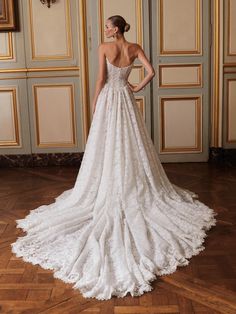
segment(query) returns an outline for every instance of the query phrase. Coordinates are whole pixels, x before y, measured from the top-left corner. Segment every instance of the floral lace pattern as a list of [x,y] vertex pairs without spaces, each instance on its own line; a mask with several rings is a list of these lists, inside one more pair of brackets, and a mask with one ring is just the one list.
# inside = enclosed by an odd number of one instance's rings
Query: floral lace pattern
[[114,66],[107,59],[108,79],[98,97],[96,108],[88,137],[82,162],[73,188],[65,191],[55,199],[54,203],[41,206],[33,210],[24,218],[16,221],[18,228],[21,228],[28,233],[11,244],[14,254],[26,261],[54,271],[54,277],[73,284],[73,288],[80,290],[85,298],[109,299],[113,296],[123,297],[129,293],[133,296],[138,296],[153,289],[150,283],[158,276],[175,272],[177,267],[188,265],[189,259],[204,249],[203,243],[207,232],[216,222],[214,210],[197,200],[198,195],[188,190],[180,188],[169,181],[162,166],[135,101],[134,95],[127,85],[127,80],[132,66],[121,68]]

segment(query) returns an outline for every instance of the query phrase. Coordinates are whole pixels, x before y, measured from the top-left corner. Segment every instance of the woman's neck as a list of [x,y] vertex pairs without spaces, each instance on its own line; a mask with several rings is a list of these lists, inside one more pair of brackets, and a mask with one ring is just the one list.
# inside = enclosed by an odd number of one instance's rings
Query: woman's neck
[[126,43],[127,42],[123,35],[118,35],[118,36],[114,38],[114,42],[119,43]]

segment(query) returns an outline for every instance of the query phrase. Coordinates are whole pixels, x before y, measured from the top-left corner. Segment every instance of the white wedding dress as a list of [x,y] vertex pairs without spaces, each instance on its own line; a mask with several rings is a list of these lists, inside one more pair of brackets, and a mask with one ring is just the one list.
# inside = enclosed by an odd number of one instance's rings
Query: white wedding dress
[[107,80],[98,97],[95,111],[87,140],[83,158],[74,187],[65,191],[55,199],[54,203],[41,206],[31,211],[25,218],[16,220],[17,226],[27,232],[25,236],[19,237],[11,246],[14,253],[26,261],[54,271],[54,277],[73,284],[86,298],[92,297],[102,300],[109,299],[113,296],[122,297],[129,293],[133,296],[138,296],[153,289],[150,283],[158,276],[175,272],[177,267],[187,265],[190,257],[197,254],[204,249],[203,243],[206,236],[206,231],[216,224],[215,211],[197,200],[197,194],[170,183],[164,171],[135,100],[133,93],[127,84],[127,80],[133,65],[118,67],[112,64],[106,58],[107,68]]

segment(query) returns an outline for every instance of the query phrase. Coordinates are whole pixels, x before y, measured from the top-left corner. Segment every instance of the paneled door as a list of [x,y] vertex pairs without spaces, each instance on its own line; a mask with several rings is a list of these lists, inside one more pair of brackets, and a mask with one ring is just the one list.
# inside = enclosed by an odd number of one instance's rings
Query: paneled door
[[153,81],[152,108],[152,131],[154,143],[160,158],[164,162],[199,162],[208,160],[209,142],[210,78],[210,72],[209,61],[211,44],[210,41],[210,1],[206,0],[152,0],[150,9],[151,15],[151,39],[152,47],[151,51],[152,61],[157,73]]

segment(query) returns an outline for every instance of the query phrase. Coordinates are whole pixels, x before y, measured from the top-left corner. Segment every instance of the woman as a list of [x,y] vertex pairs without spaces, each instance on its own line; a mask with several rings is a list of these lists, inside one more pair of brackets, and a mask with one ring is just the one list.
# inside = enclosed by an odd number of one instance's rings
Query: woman
[[[152,289],[151,282],[159,275],[173,273],[178,266],[184,266],[189,263],[188,259],[205,248],[203,244],[207,229],[216,224],[215,211],[196,199],[196,194],[170,183],[160,162],[140,112],[136,105],[133,93],[143,88],[154,76],[155,72],[140,46],[126,41],[123,32],[129,30],[129,25],[121,16],[117,15],[106,19],[106,37],[114,37],[114,42],[101,44],[99,48],[99,73],[92,105],[94,114],[81,165],[74,187],[58,196],[52,204],[40,206],[23,219],[16,220],[18,226],[28,233],[12,244],[12,251],[24,260],[54,271],[54,277],[73,284],[73,288],[78,288],[85,297],[93,297],[99,299],[109,299],[113,296],[123,297],[128,293],[136,297]],[[136,57],[140,60],[149,74],[135,87],[127,81]]]
[[113,43],[101,43],[98,49],[99,59],[99,69],[97,83],[96,85],[94,98],[92,103],[93,111],[94,112],[96,105],[97,98],[106,80],[106,59],[110,60],[112,64],[122,67],[126,65],[131,65],[137,57],[141,62],[142,62],[148,74],[142,82],[138,86],[134,86],[128,82],[128,84],[132,92],[137,92],[141,90],[155,75],[155,71],[145,54],[140,45],[133,43],[127,42],[124,36],[124,32],[129,30],[130,26],[121,16],[118,15],[110,17],[106,22],[105,27],[105,34],[108,39],[112,37],[115,39]]

